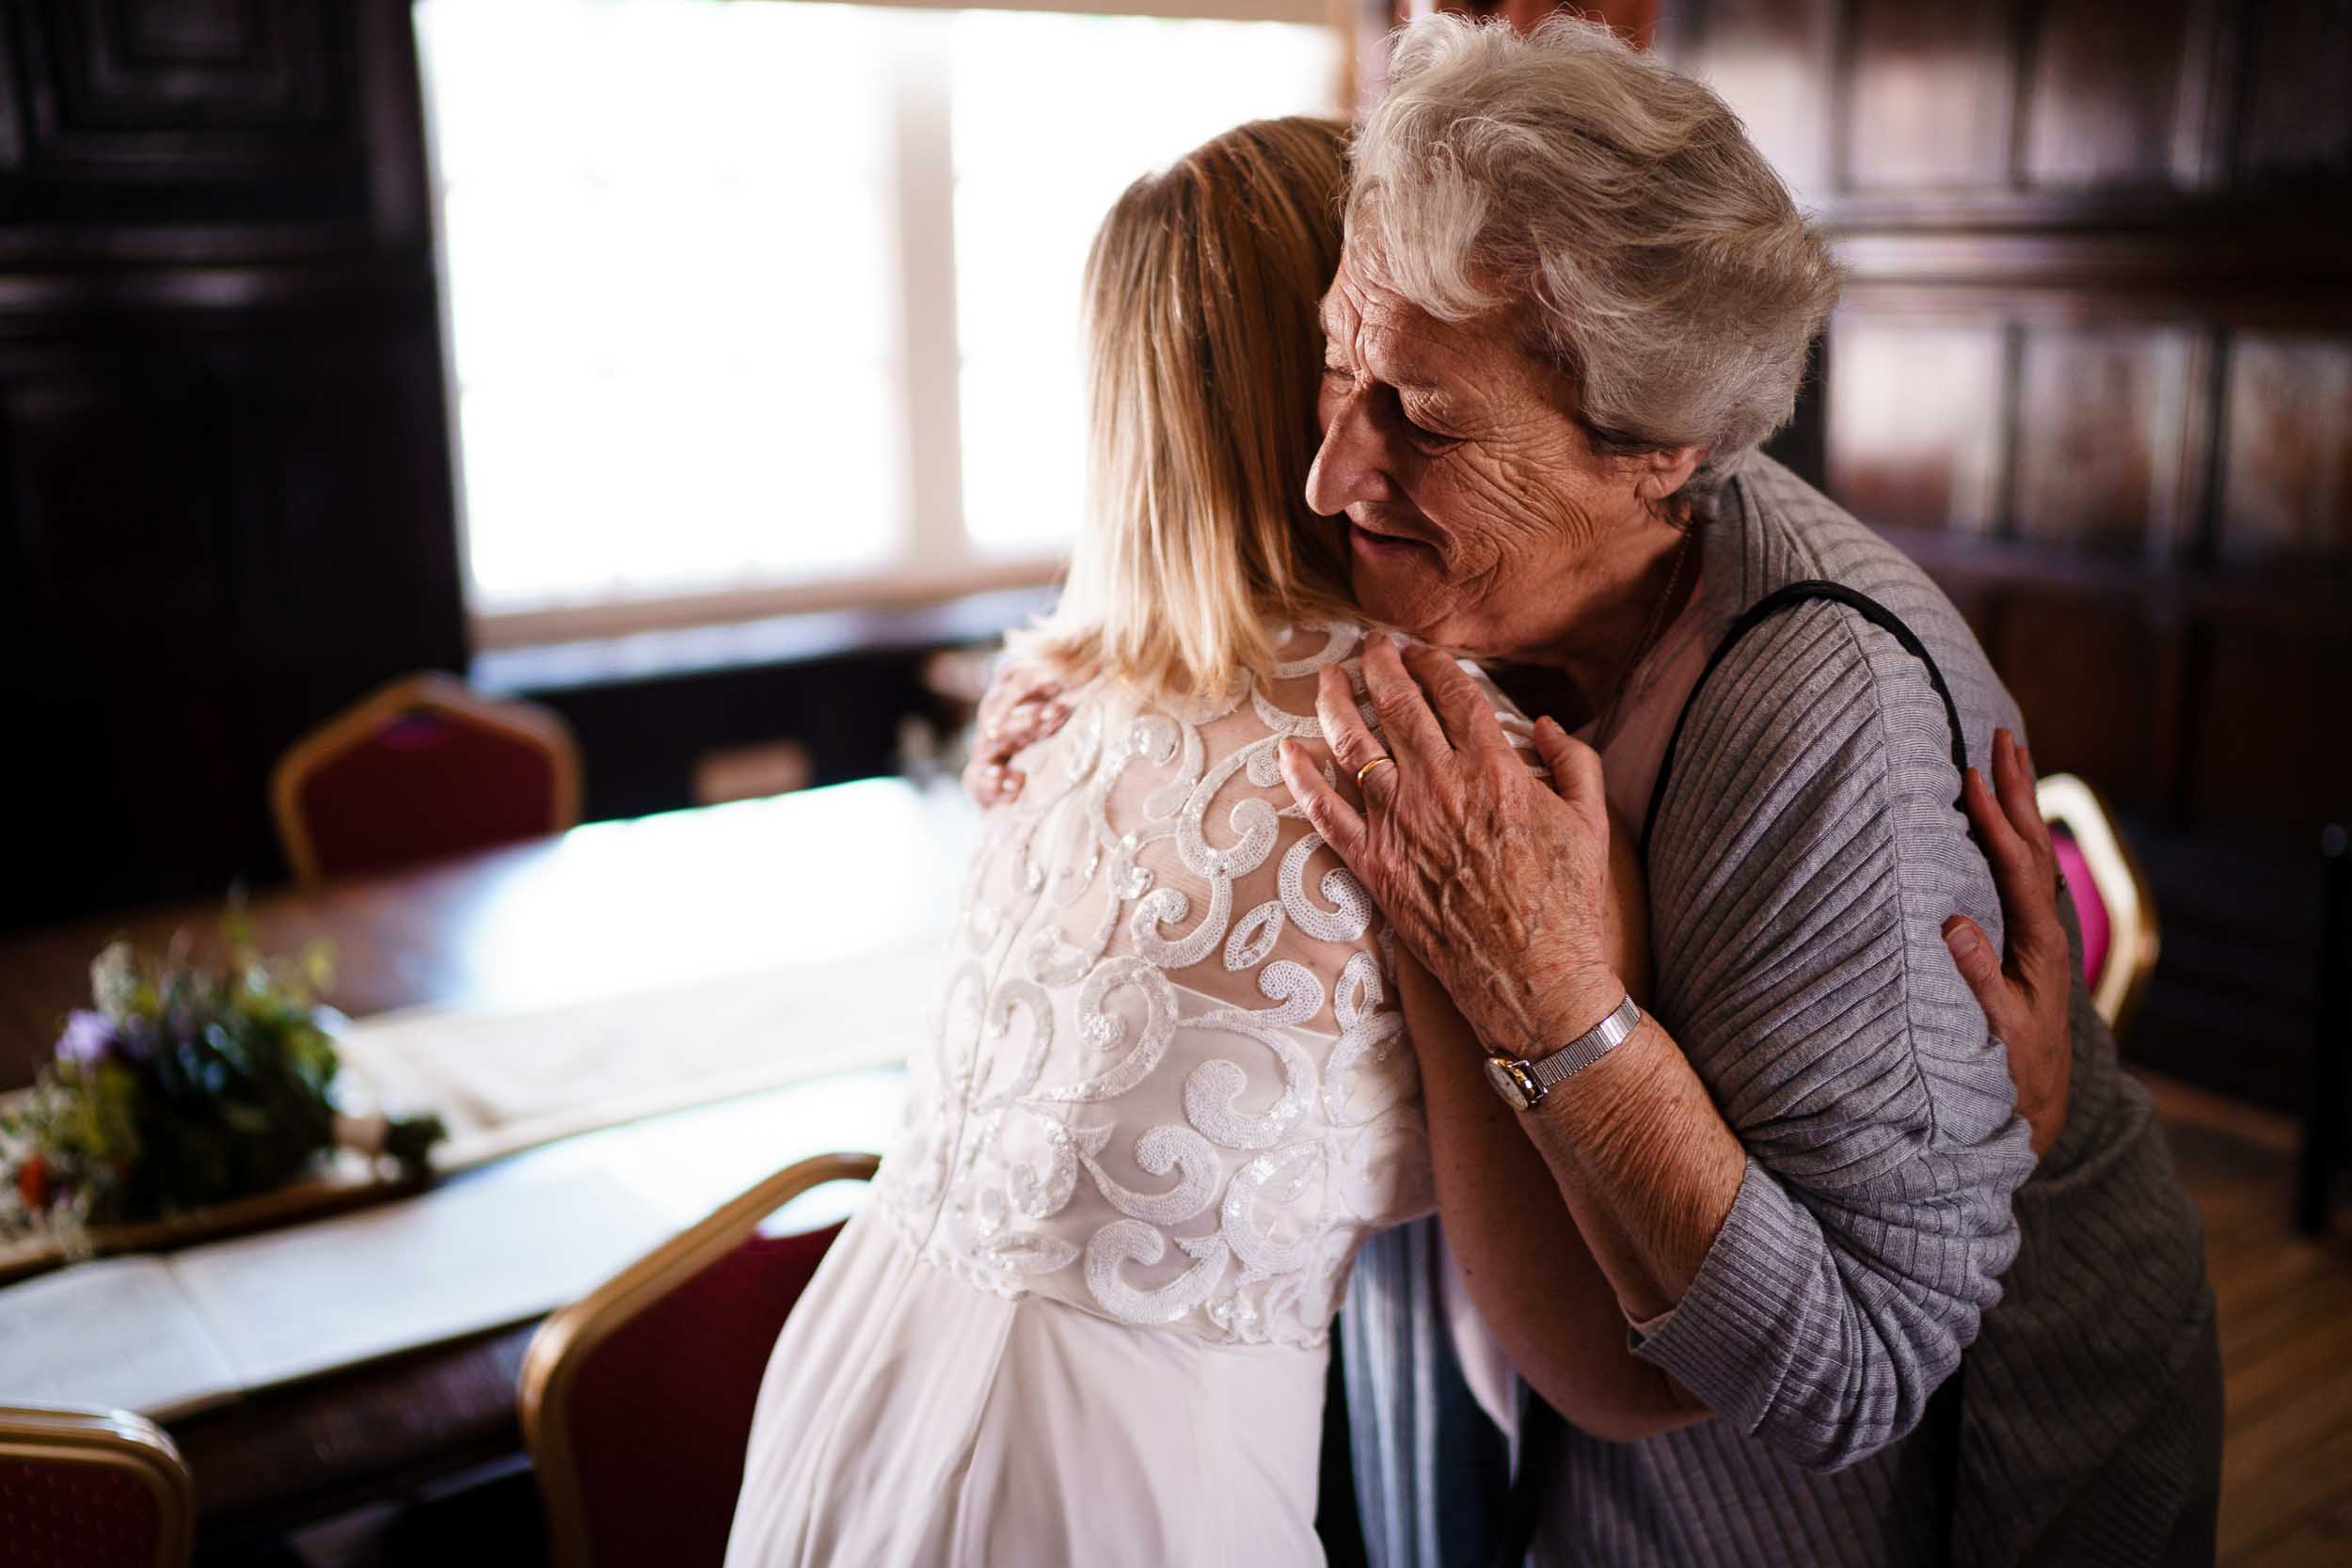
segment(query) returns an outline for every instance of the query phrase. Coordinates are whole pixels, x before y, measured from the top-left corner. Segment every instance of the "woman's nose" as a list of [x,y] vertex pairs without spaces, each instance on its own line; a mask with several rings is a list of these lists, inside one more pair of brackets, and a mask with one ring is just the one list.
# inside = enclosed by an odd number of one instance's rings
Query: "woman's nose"
[[1355,502],[1392,499],[1393,490],[1387,465],[1386,441],[1372,416],[1368,398],[1359,390],[1345,395],[1326,429],[1324,439],[1308,476],[1305,499],[1317,515],[1335,515]]

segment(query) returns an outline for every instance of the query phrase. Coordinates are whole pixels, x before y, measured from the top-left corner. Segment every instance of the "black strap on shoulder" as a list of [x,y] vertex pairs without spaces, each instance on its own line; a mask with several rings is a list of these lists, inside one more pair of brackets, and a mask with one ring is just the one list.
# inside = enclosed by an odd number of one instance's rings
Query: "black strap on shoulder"
[[[1940,669],[1920,640],[1898,615],[1867,594],[1835,582],[1806,578],[1765,594],[1739,615],[1709,657],[1680,712],[1661,762],[1642,830],[1640,850],[1646,863],[1652,836],[1667,790],[1681,736],[1707,681],[1749,631],[1784,609],[1801,603],[1827,600],[1850,607],[1894,638],[1904,650],[1921,661],[1946,710],[1955,768],[1963,777],[1968,767],[1964,734],[1956,704]],[[1555,1478],[1552,1459],[1565,1436],[1565,1419],[1538,1396],[1523,1402],[1519,1442],[1520,1461],[1507,1499],[1495,1568],[1523,1568],[1543,1509],[1537,1489]],[[1963,1362],[1932,1394],[1922,1428],[1938,1433],[1948,1457],[1945,1549],[1948,1555],[1958,1502],[1958,1472]]]
[[1963,777],[1968,767],[1964,734],[1956,704],[1941,671],[1920,640],[1899,617],[1872,597],[1841,584],[1820,579],[1796,580],[1764,595],[1740,613],[1708,658],[1681,710],[1661,758],[1644,821],[1639,847],[1645,863],[1656,823],[1665,798],[1682,733],[1708,680],[1747,633],[1777,612],[1795,604],[1822,600],[1834,601],[1856,611],[1885,632],[1925,666],[1931,687],[1945,706],[1955,768]]

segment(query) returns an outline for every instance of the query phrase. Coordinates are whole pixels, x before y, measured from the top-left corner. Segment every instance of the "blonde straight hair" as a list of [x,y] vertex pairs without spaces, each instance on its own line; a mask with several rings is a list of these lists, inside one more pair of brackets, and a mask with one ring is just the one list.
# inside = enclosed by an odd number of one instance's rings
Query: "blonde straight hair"
[[1049,619],[1014,640],[1015,650],[1084,674],[1104,674],[1156,695],[1197,698],[1225,694],[1242,671],[1269,680],[1276,652],[1267,624],[1355,617],[1339,529],[1308,510],[1303,487],[1321,437],[1314,405],[1325,356],[1318,304],[1339,263],[1347,133],[1341,121],[1301,117],[1248,122],[1128,188],[1097,231],[1085,276],[1090,433],[1088,505],[1062,600]]

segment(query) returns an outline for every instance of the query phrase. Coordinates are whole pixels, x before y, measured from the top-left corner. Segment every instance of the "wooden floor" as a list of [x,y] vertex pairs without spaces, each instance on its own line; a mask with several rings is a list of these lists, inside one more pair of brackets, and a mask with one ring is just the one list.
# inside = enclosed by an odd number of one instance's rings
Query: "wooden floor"
[[2294,1234],[2287,1221],[2295,1146],[2292,1123],[2161,1085],[2157,1095],[2179,1168],[2204,1214],[2210,1267],[2218,1304],[2227,1412],[2218,1561],[2226,1568],[2344,1568],[2352,1562],[2352,1208],[2341,1211],[2331,1238],[2312,1243]]

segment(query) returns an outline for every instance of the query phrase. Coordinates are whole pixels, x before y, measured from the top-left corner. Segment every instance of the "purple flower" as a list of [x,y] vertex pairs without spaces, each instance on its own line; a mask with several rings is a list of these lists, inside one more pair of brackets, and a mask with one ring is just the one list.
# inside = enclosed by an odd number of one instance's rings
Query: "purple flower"
[[72,1061],[87,1066],[97,1064],[114,1053],[119,1042],[113,1024],[103,1013],[87,1010],[75,1010],[70,1014],[65,1031],[56,1043],[55,1053],[59,1060]]
[[155,1032],[152,1021],[145,1016],[134,1016],[119,1025],[119,1051],[122,1058],[132,1063],[145,1063],[152,1057],[155,1048]]

